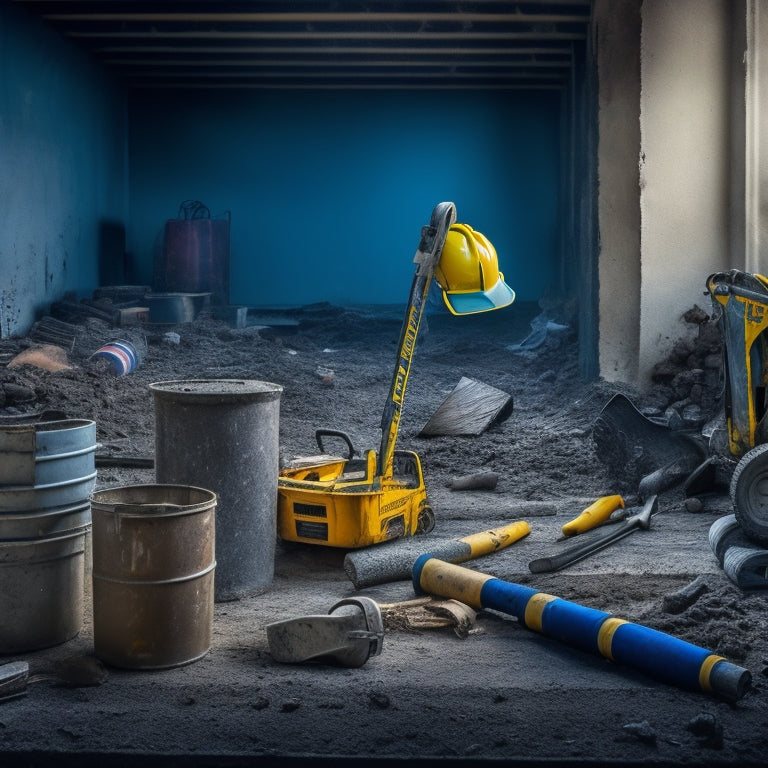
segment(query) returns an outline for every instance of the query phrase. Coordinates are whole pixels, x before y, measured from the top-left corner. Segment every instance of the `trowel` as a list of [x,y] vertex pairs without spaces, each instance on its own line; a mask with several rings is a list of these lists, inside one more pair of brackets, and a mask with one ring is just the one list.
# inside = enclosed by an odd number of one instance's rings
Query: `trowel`
[[93,657],[77,657],[56,663],[54,670],[31,674],[28,662],[24,661],[10,662],[0,666],[0,703],[25,695],[30,684],[47,681],[68,688],[95,686],[103,683],[108,675],[106,668],[99,660]]
[[[368,597],[350,597],[338,601],[329,611],[327,615],[315,614],[288,619],[268,624],[266,628],[270,653],[275,661],[283,663],[317,662],[337,664],[348,667],[359,667],[365,664],[369,657],[381,654],[384,633],[383,622],[380,609],[377,603]],[[357,611],[338,610],[346,606],[353,606]]]

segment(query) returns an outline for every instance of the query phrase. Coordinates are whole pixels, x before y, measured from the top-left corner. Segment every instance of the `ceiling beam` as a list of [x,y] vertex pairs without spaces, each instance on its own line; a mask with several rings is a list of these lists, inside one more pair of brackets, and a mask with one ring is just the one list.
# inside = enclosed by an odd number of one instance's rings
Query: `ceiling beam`
[[94,47],[94,51],[111,54],[136,52],[141,54],[152,53],[194,53],[217,54],[225,53],[246,54],[270,54],[303,55],[319,52],[330,55],[346,54],[355,55],[422,55],[438,54],[443,55],[488,55],[547,54],[572,56],[572,48],[568,45],[552,47],[538,45],[528,46],[505,46],[493,48],[484,46],[439,47],[433,46],[427,49],[423,47],[403,47],[395,45],[374,47],[362,46],[285,46],[184,46],[168,45],[114,46],[109,45],[101,47]]
[[232,40],[240,39],[279,40],[383,40],[389,39],[429,41],[454,40],[506,40],[511,41],[526,40],[539,41],[543,39],[560,41],[585,39],[586,32],[579,30],[543,33],[535,30],[516,32],[466,32],[445,32],[423,31],[411,32],[393,31],[389,32],[355,31],[341,31],[337,30],[325,32],[310,31],[298,32],[236,31],[226,32],[209,30],[162,32],[154,30],[146,31],[128,31],[124,30],[88,32],[65,30],[64,34],[69,37],[83,39],[96,38],[152,40],[161,39],[209,39]]
[[570,60],[542,61],[534,58],[517,61],[482,60],[464,61],[442,58],[438,60],[388,60],[379,62],[362,59],[339,61],[318,58],[310,60],[262,60],[258,61],[245,59],[202,61],[198,59],[104,59],[106,64],[123,68],[142,67],[164,68],[173,67],[233,67],[257,69],[262,68],[287,67],[293,68],[322,66],[343,68],[347,67],[366,68],[395,67],[405,68],[409,67],[418,68],[442,66],[449,66],[467,68],[555,68],[568,69],[571,64]]
[[422,24],[439,23],[522,24],[584,23],[589,17],[583,14],[469,13],[459,10],[451,13],[421,13],[417,12],[399,13],[373,13],[369,12],[343,13],[324,12],[316,13],[295,12],[285,13],[190,13],[183,12],[163,13],[123,13],[119,12],[97,13],[62,13],[44,14],[43,18],[50,21],[105,22],[190,24],[194,23],[207,24],[215,23],[228,24],[356,24],[363,23],[370,24],[407,23],[418,22]]

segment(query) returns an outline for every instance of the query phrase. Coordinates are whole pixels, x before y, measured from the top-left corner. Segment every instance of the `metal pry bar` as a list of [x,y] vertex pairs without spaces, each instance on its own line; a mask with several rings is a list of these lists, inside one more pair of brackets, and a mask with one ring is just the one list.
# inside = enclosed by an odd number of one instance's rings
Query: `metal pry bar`
[[658,511],[658,497],[654,495],[648,499],[639,513],[631,516],[611,530],[586,542],[576,544],[557,554],[547,557],[539,558],[529,562],[529,568],[532,573],[542,573],[555,571],[581,560],[619,540],[639,529],[646,530],[650,528],[651,519]]

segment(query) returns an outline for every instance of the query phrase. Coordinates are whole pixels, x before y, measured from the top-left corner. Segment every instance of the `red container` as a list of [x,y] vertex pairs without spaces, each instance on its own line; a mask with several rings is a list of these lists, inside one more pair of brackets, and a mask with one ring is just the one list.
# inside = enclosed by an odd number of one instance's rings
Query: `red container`
[[211,293],[211,304],[229,305],[230,220],[226,219],[196,218],[167,220],[165,227],[163,256],[160,263],[156,265],[153,284],[153,289],[158,292]]

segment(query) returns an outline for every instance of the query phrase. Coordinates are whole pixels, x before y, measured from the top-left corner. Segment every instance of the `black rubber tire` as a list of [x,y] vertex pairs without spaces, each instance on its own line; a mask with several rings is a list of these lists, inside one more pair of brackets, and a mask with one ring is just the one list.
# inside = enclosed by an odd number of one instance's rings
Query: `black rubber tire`
[[430,505],[424,505],[418,514],[416,535],[419,535],[429,533],[434,529],[436,520],[435,515]]
[[747,451],[737,463],[730,483],[730,494],[735,516],[745,536],[752,541],[763,546],[768,544],[768,444],[761,444]]

